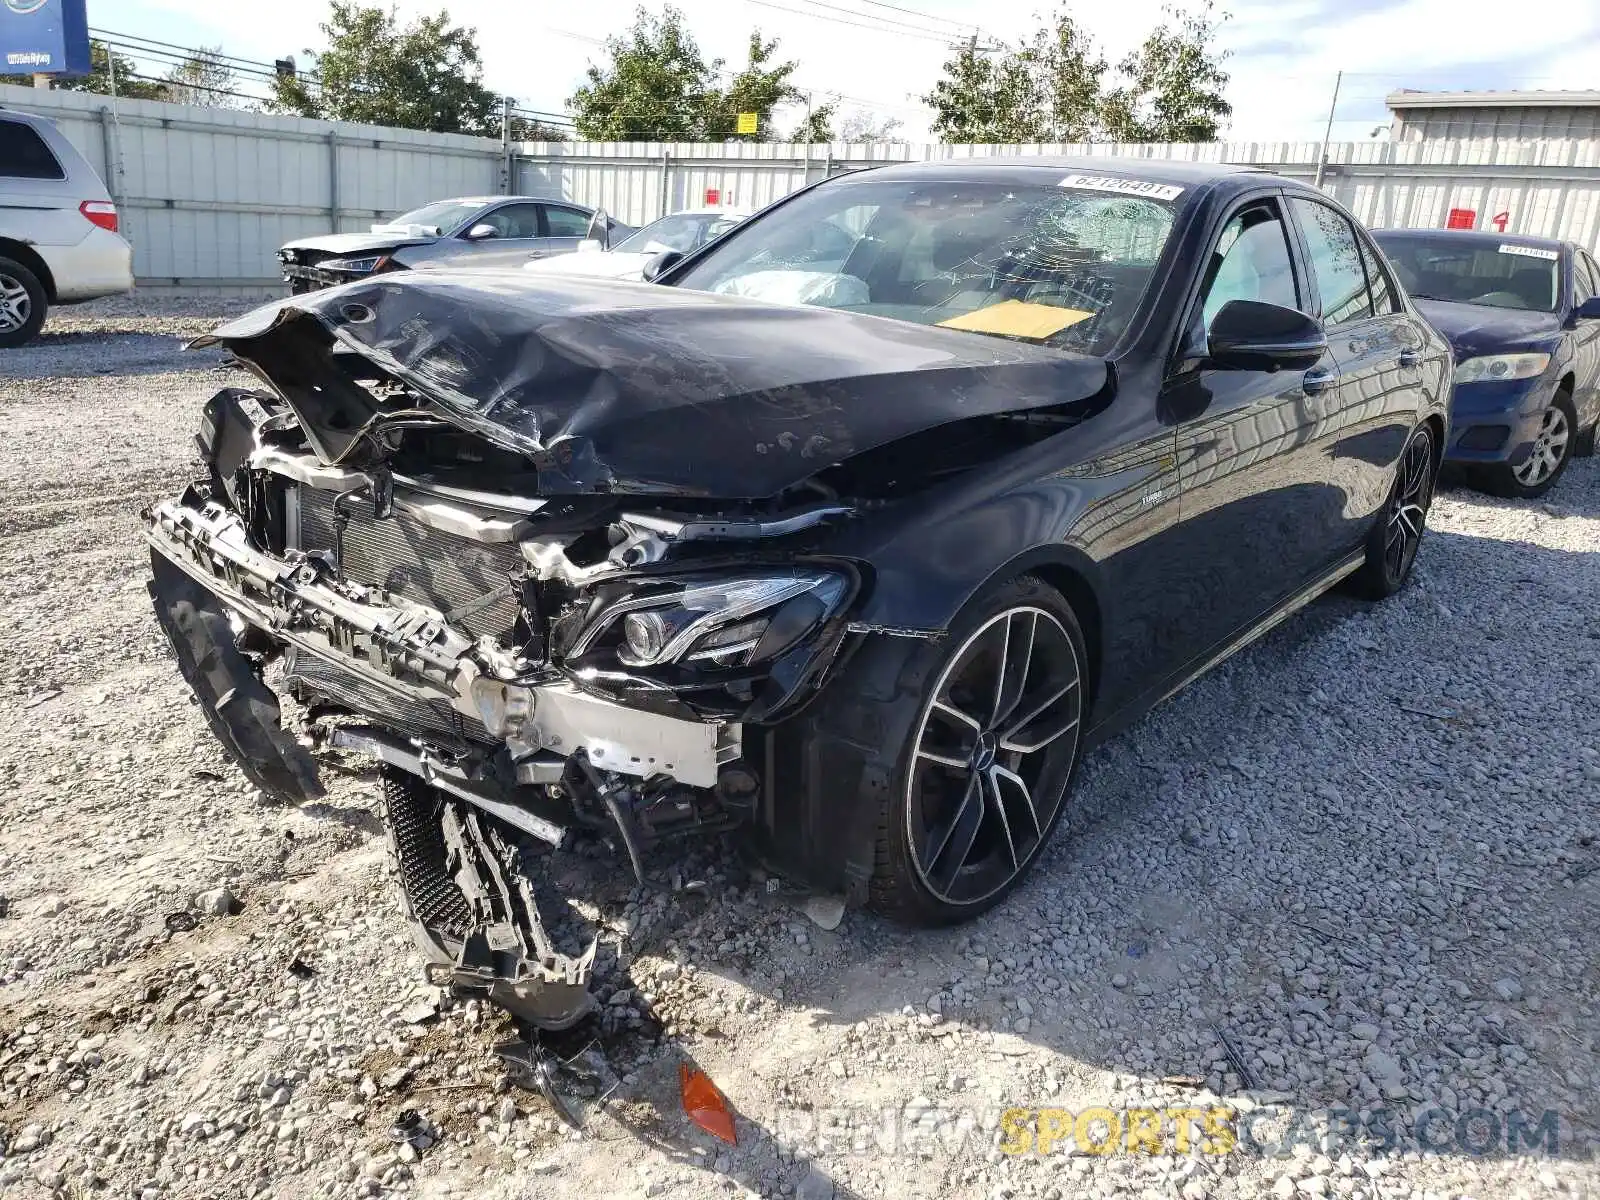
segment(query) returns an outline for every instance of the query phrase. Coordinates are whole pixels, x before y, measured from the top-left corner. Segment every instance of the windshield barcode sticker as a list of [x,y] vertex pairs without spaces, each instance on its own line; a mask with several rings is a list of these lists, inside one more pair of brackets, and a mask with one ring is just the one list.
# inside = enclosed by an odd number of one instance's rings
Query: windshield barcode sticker
[[1508,244],[1502,244],[1497,248],[1500,253],[1536,258],[1551,261],[1559,260],[1559,252],[1549,249]]
[[1063,188],[1076,188],[1145,197],[1153,200],[1168,201],[1176,199],[1185,190],[1181,186],[1150,181],[1082,174],[1073,174],[1063,178],[1058,185]]

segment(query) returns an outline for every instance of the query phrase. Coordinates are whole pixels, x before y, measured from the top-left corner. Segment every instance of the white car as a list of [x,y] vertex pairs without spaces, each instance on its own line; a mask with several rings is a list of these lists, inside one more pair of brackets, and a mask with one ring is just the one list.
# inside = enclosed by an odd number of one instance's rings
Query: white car
[[86,160],[48,119],[0,108],[0,348],[18,347],[39,333],[50,305],[79,302],[127,292],[133,287],[132,248],[118,232],[118,213],[104,184]]
[[523,269],[547,274],[574,275],[621,280],[644,280],[647,264],[660,253],[688,254],[728,231],[751,215],[749,210],[721,207],[692,209],[663,217],[639,230],[609,249],[603,249],[598,242],[587,242],[579,246],[578,253],[528,262]]

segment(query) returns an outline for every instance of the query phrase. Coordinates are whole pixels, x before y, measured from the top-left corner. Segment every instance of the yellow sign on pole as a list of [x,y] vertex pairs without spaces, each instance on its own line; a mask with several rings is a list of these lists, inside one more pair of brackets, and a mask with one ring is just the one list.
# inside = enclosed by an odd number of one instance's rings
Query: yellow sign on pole
[[736,130],[738,134],[754,134],[758,132],[759,124],[759,117],[757,113],[747,112],[742,112],[737,115]]

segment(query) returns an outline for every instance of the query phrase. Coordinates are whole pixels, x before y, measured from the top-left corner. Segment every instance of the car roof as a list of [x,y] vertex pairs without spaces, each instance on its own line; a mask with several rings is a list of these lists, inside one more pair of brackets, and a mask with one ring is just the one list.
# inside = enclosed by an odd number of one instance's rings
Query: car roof
[[515,202],[537,202],[561,204],[576,208],[588,208],[580,203],[547,196],[517,195],[488,195],[486,196],[469,196],[451,197],[426,203],[465,204],[487,205],[492,203]]
[[1506,244],[1554,250],[1562,250],[1569,244],[1561,239],[1475,230],[1427,228],[1382,228],[1371,230],[1375,238],[1381,238],[1391,235],[1400,235],[1428,240],[1476,240],[1484,243]]
[[48,118],[41,115],[0,105],[0,112],[6,119],[34,125],[47,125],[54,126],[55,122]]
[[1256,167],[1155,158],[1055,155],[1048,156],[998,155],[992,156],[890,164],[870,170],[870,178],[921,179],[962,182],[966,181],[1033,182],[1040,176],[1072,171],[1143,181],[1194,186],[1235,178],[1257,178],[1269,174]]

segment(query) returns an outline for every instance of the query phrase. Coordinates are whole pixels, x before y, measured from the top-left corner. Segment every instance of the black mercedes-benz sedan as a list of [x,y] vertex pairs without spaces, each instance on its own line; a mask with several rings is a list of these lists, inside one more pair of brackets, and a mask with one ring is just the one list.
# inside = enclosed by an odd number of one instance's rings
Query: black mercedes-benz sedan
[[1403,586],[1420,543],[1446,429],[1449,347],[1414,311],[1365,230],[1317,191],[1258,171],[1115,159],[1003,158],[882,167],[793,194],[688,259],[655,263],[655,283],[438,271],[376,278],[276,302],[214,333],[261,384],[215,395],[200,421],[205,477],[147,512],[156,611],[212,728],[259,787],[289,798],[318,794],[318,753],[359,752],[381,761],[385,815],[408,912],[433,961],[430,977],[557,1028],[584,1015],[595,944],[561,947],[534,900],[547,849],[608,838],[642,884],[657,884],[685,840],[730,832],[795,881],[920,925],[957,921],[990,908],[1025,875],[1060,818],[1083,752],[1340,580],[1376,600]]

